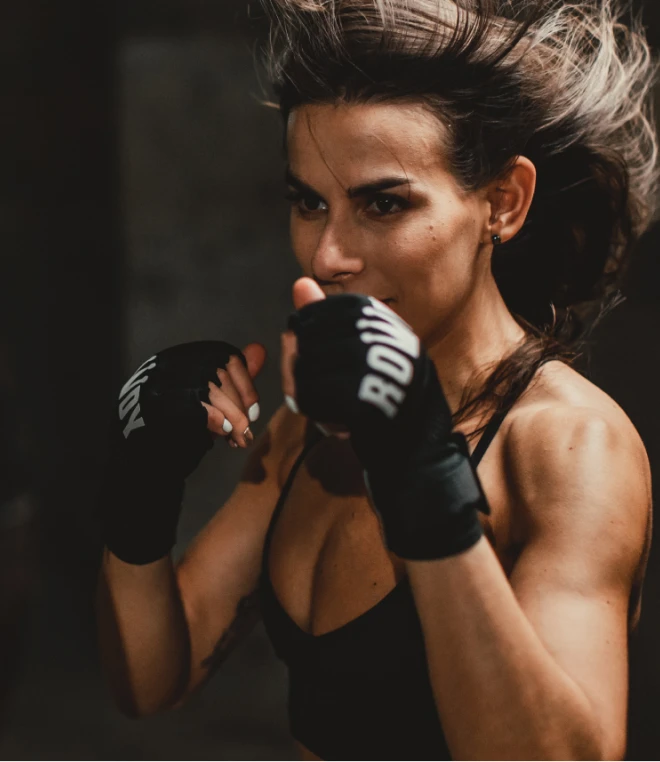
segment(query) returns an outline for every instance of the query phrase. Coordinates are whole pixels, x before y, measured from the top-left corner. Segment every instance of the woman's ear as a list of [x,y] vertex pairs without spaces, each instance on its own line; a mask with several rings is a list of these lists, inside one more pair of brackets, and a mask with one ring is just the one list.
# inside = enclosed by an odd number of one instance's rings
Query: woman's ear
[[487,198],[490,204],[491,211],[488,230],[488,243],[493,235],[498,235],[503,244],[513,238],[523,226],[533,199],[536,185],[536,169],[533,163],[527,158],[519,155],[511,169],[505,176],[494,181],[487,191]]

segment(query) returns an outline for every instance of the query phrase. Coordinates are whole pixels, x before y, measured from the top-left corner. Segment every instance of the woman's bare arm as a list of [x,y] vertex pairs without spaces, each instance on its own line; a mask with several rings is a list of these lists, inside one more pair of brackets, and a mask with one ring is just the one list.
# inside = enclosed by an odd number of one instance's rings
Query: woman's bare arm
[[126,564],[105,549],[99,581],[97,601],[99,640],[103,665],[116,700],[122,711],[132,716],[149,715],[180,704],[218,667],[229,651],[251,628],[260,617],[254,601],[260,573],[263,544],[268,525],[281,488],[282,465],[302,446],[304,427],[303,419],[282,406],[274,415],[265,431],[256,441],[238,485],[228,500],[195,539],[175,568],[169,556],[144,566]]
[[641,441],[626,427],[588,409],[545,410],[514,425],[507,446],[519,515],[525,516],[526,540],[509,581],[484,537],[467,552],[437,561],[406,562],[424,633],[430,673],[440,717],[453,756],[465,759],[619,759],[625,752],[626,721],[628,604],[632,582],[643,549],[650,495],[650,473]]

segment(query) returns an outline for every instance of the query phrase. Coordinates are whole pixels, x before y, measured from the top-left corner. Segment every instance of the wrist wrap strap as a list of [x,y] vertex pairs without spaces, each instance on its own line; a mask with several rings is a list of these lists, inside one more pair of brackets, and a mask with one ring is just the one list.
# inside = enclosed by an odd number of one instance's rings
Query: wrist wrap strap
[[142,465],[134,463],[120,451],[115,451],[105,486],[106,492],[103,497],[104,541],[109,550],[120,559],[131,564],[142,565],[156,561],[168,554],[176,543],[176,531],[182,503],[185,483],[183,479],[176,479],[164,472],[152,473]]
[[410,560],[430,560],[443,558],[463,552],[473,546],[483,534],[477,511],[489,513],[489,508],[478,478],[470,462],[465,438],[462,434],[454,433],[443,457],[432,462],[419,464],[410,463],[398,474],[389,471],[376,474],[364,472],[365,482],[374,507],[380,516],[388,548],[402,558]]

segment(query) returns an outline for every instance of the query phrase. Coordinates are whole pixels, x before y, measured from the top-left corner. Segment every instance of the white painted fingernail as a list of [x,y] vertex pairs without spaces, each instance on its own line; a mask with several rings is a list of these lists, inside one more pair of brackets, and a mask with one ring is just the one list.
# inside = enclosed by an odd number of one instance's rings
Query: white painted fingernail
[[319,423],[315,422],[316,427],[327,437],[331,436],[331,432]]
[[248,409],[248,417],[250,422],[254,422],[257,421],[260,415],[260,408],[259,403],[255,403]]
[[294,398],[288,395],[285,395],[285,400],[286,404],[291,411],[295,414],[299,414],[300,412],[296,402]]
[[225,433],[231,433],[233,429],[233,426],[230,421],[226,418],[225,419],[223,423],[222,428]]

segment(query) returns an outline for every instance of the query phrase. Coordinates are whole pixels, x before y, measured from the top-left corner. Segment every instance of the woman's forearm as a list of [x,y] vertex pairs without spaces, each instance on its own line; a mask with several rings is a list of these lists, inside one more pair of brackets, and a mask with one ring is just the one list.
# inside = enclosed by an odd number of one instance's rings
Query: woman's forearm
[[437,561],[406,562],[412,589],[423,630],[430,675],[438,710],[452,755],[460,759],[593,759],[601,756],[600,732],[587,697],[554,660],[541,641],[520,606],[501,566],[487,540],[483,538],[465,553]]
[[190,648],[187,624],[171,559],[167,556],[155,562],[141,566],[128,564],[117,558],[106,549],[99,578],[97,597],[97,617],[100,651],[104,670],[116,701],[123,712],[134,717],[153,714],[171,706],[183,692],[187,683],[190,665]]

